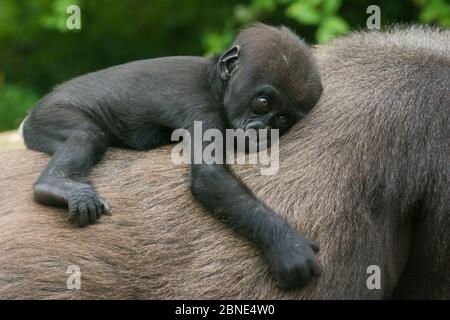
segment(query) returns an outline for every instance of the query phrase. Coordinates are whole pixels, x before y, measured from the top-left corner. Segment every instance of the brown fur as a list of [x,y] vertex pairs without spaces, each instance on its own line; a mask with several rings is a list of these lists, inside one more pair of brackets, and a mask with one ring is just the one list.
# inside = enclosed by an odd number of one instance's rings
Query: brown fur
[[[450,32],[413,28],[385,33],[358,33],[337,40],[317,50],[324,88],[322,99],[309,116],[283,137],[280,147],[281,169],[275,176],[260,176],[258,166],[233,166],[237,173],[259,197],[321,246],[318,257],[323,269],[322,276],[303,290],[285,293],[277,288],[256,248],[203,210],[189,193],[187,167],[170,164],[170,146],[149,152],[113,151],[92,171],[91,178],[96,188],[113,205],[113,216],[102,218],[99,224],[83,229],[74,228],[66,221],[64,210],[40,206],[32,200],[32,184],[47,161],[47,156],[30,151],[4,152],[0,157],[0,298],[309,298],[391,298],[395,287],[397,297],[450,298],[450,231],[449,114]],[[81,290],[67,290],[65,269],[74,264],[82,268]],[[366,268],[374,263],[382,268],[382,290],[368,290]]]

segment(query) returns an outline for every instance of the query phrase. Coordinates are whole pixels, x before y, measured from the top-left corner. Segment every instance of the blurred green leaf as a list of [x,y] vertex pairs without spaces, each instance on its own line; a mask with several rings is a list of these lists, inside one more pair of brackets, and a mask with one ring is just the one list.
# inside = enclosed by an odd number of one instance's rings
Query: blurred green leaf
[[328,15],[335,14],[341,6],[342,4],[342,0],[325,0],[323,3],[323,5],[324,13]]
[[423,9],[419,16],[420,20],[425,23],[437,23],[444,27],[450,27],[450,4],[444,0],[431,0],[427,1],[421,0],[416,1]]
[[302,1],[298,1],[290,5],[286,10],[286,15],[305,25],[318,25],[321,19],[321,15],[317,8],[313,7],[311,3]]
[[228,45],[232,42],[233,38],[233,34],[230,32],[219,33],[215,32],[208,32],[204,34],[203,39],[204,46],[207,48],[206,55],[218,54],[226,49]]
[[338,16],[332,16],[323,20],[321,24],[316,33],[316,37],[319,43],[324,43],[328,41],[336,36],[343,34],[349,30],[349,26],[347,22],[342,18]]

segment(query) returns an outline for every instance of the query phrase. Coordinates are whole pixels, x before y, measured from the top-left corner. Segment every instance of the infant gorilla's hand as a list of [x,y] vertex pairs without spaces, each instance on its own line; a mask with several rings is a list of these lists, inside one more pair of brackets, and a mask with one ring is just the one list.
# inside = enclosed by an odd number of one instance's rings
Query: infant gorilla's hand
[[266,257],[269,262],[270,269],[277,280],[281,289],[288,290],[300,288],[306,285],[315,277],[320,276],[321,272],[320,267],[316,259],[315,253],[319,248],[312,242],[305,239],[294,230],[290,229],[287,233],[282,233],[279,238],[272,242],[264,252]]
[[93,224],[103,214],[108,214],[112,211],[107,201],[101,198],[90,185],[84,184],[78,184],[68,193],[68,199],[69,219],[82,227],[90,223]]

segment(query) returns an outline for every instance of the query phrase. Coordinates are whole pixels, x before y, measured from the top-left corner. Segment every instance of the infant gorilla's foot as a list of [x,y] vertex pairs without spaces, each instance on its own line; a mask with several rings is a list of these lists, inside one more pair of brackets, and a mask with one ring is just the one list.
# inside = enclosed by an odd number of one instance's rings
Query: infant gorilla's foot
[[69,210],[69,219],[77,223],[82,227],[90,223],[95,223],[98,218],[103,214],[110,214],[111,208],[107,201],[101,198],[89,184],[74,181],[67,179],[50,177],[46,177],[34,185],[34,195],[36,200],[42,204],[56,206],[67,206]]
[[318,248],[314,243],[303,238],[293,230],[285,234],[284,238],[274,241],[265,252],[266,258],[268,259],[271,271],[275,277],[281,289],[288,290],[300,288],[306,285],[315,277],[320,276],[321,272],[320,267],[317,261],[315,253],[318,251]]
[[69,219],[80,226],[84,226],[90,223],[92,224],[96,222],[99,217],[103,214],[110,214],[111,208],[107,201],[103,199],[95,192],[91,186],[82,184],[83,185],[78,185],[71,190],[68,195],[68,199]]

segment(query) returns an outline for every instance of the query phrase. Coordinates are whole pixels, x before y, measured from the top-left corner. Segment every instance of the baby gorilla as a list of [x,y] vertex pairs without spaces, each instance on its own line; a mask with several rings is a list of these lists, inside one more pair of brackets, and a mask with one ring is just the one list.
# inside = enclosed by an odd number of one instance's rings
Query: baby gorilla
[[[252,129],[274,128],[283,133],[306,114],[318,101],[322,90],[318,70],[309,48],[298,36],[285,27],[277,28],[257,23],[241,31],[229,50],[218,57],[169,57],[137,61],[117,66],[75,78],[59,86],[39,101],[23,124],[25,143],[29,148],[54,155],[34,186],[34,197],[42,204],[68,206],[70,220],[75,220],[82,226],[96,221],[102,215],[110,212],[110,205],[99,196],[85,178],[89,170],[102,156],[109,146],[146,150],[169,144],[174,129],[183,128],[192,132],[194,121],[201,121],[204,130],[214,128],[223,131],[228,128]],[[315,257],[315,245],[304,238],[282,218],[254,196],[248,188],[234,176],[227,165],[202,163],[191,165],[191,192],[211,212],[222,217],[234,230],[250,239],[261,249],[281,287],[285,289],[295,288],[304,285],[321,272]]]

